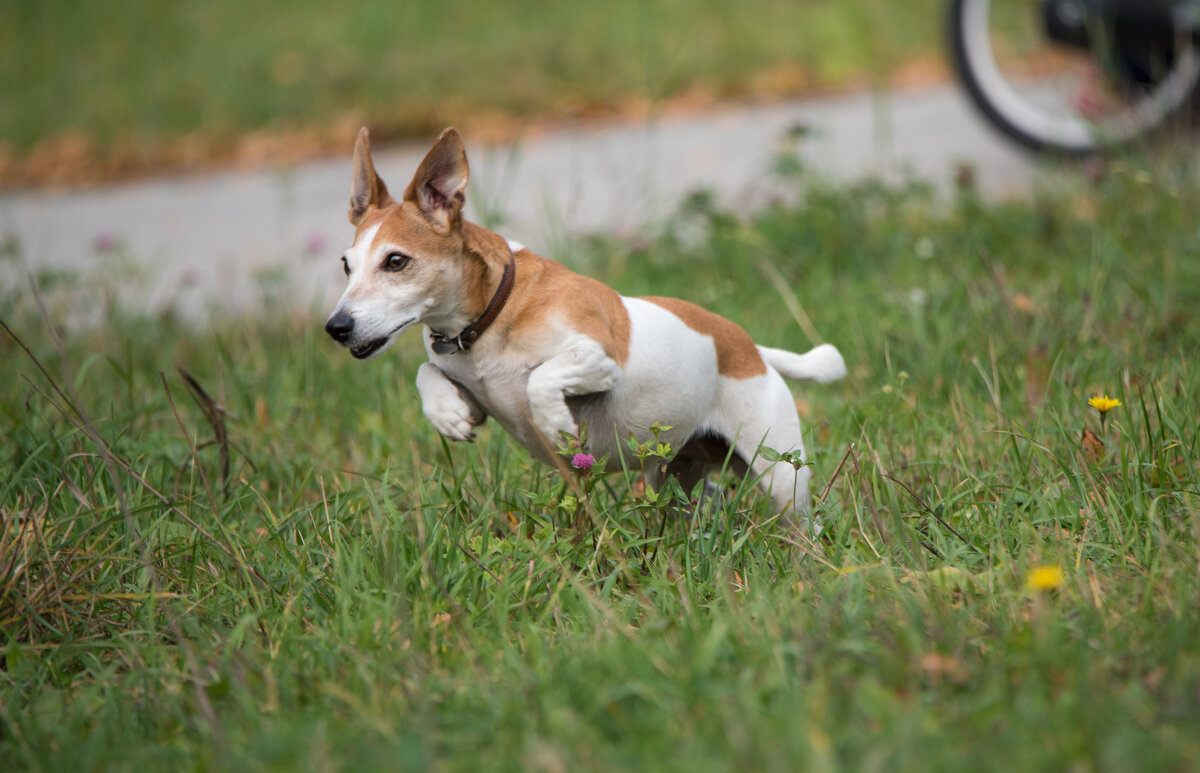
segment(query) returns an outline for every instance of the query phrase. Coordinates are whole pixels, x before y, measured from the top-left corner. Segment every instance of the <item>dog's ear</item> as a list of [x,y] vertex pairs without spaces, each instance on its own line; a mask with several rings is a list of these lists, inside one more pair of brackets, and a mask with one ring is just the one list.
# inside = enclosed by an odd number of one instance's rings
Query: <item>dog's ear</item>
[[446,234],[457,226],[465,200],[465,193],[469,176],[468,162],[461,137],[457,129],[452,127],[445,130],[420,165],[404,196],[405,200],[415,203],[439,233]]
[[382,179],[377,175],[371,158],[368,129],[364,127],[359,130],[354,149],[353,160],[353,175],[350,199],[349,219],[351,224],[357,227],[369,209],[373,207],[379,208],[394,203]]

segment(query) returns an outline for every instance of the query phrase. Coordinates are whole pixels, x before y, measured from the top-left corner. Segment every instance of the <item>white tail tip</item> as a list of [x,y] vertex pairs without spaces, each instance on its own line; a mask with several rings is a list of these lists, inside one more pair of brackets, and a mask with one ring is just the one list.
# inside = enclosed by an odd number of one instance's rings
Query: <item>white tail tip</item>
[[846,374],[845,362],[837,348],[829,344],[822,344],[803,354],[797,354],[783,350],[766,347],[758,347],[765,361],[787,379],[797,381],[815,381],[819,383],[828,383],[843,378]]

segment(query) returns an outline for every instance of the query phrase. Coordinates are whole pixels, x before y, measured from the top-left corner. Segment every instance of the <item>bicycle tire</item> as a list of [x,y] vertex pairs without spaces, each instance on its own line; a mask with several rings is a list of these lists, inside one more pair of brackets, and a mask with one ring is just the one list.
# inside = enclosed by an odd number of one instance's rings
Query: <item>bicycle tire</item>
[[988,10],[992,0],[949,0],[947,19],[947,34],[951,65],[971,102],[989,124],[1009,139],[1031,151],[1069,156],[1084,156],[1128,144],[1159,131],[1179,116],[1189,113],[1195,99],[1200,78],[1200,52],[1190,43],[1178,51],[1170,70],[1136,102],[1100,123],[1080,117],[1053,117],[1034,106],[1000,71],[990,42]]

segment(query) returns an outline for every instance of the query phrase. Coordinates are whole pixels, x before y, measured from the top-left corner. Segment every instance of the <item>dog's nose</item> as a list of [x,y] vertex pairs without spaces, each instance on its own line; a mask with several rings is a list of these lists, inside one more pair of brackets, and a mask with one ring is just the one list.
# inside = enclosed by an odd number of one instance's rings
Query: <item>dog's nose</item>
[[326,332],[337,342],[343,344],[347,342],[354,328],[355,323],[353,318],[350,314],[343,310],[339,310],[330,317],[325,327]]

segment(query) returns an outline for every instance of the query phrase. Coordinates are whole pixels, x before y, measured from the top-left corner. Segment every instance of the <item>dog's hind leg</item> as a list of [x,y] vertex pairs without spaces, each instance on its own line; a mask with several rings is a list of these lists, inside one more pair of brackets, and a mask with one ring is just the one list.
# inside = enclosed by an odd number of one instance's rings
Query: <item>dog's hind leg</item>
[[[733,440],[733,448],[739,458],[749,461],[749,474],[758,480],[758,486],[769,497],[773,510],[806,527],[808,523],[810,470],[807,464],[800,423],[793,398],[786,384],[778,373],[770,369],[767,374],[752,379],[724,382],[720,404],[721,431]],[[781,454],[788,454],[794,462],[768,459],[762,452],[763,447]]]
[[[739,454],[733,452],[728,439],[713,432],[702,430],[690,436],[666,467],[666,473],[678,480],[684,492],[691,494],[695,492],[696,485],[711,474],[725,470],[739,477],[744,477],[749,469]],[[706,485],[700,493],[701,500],[714,500],[720,498],[717,487],[710,481],[706,481]]]

